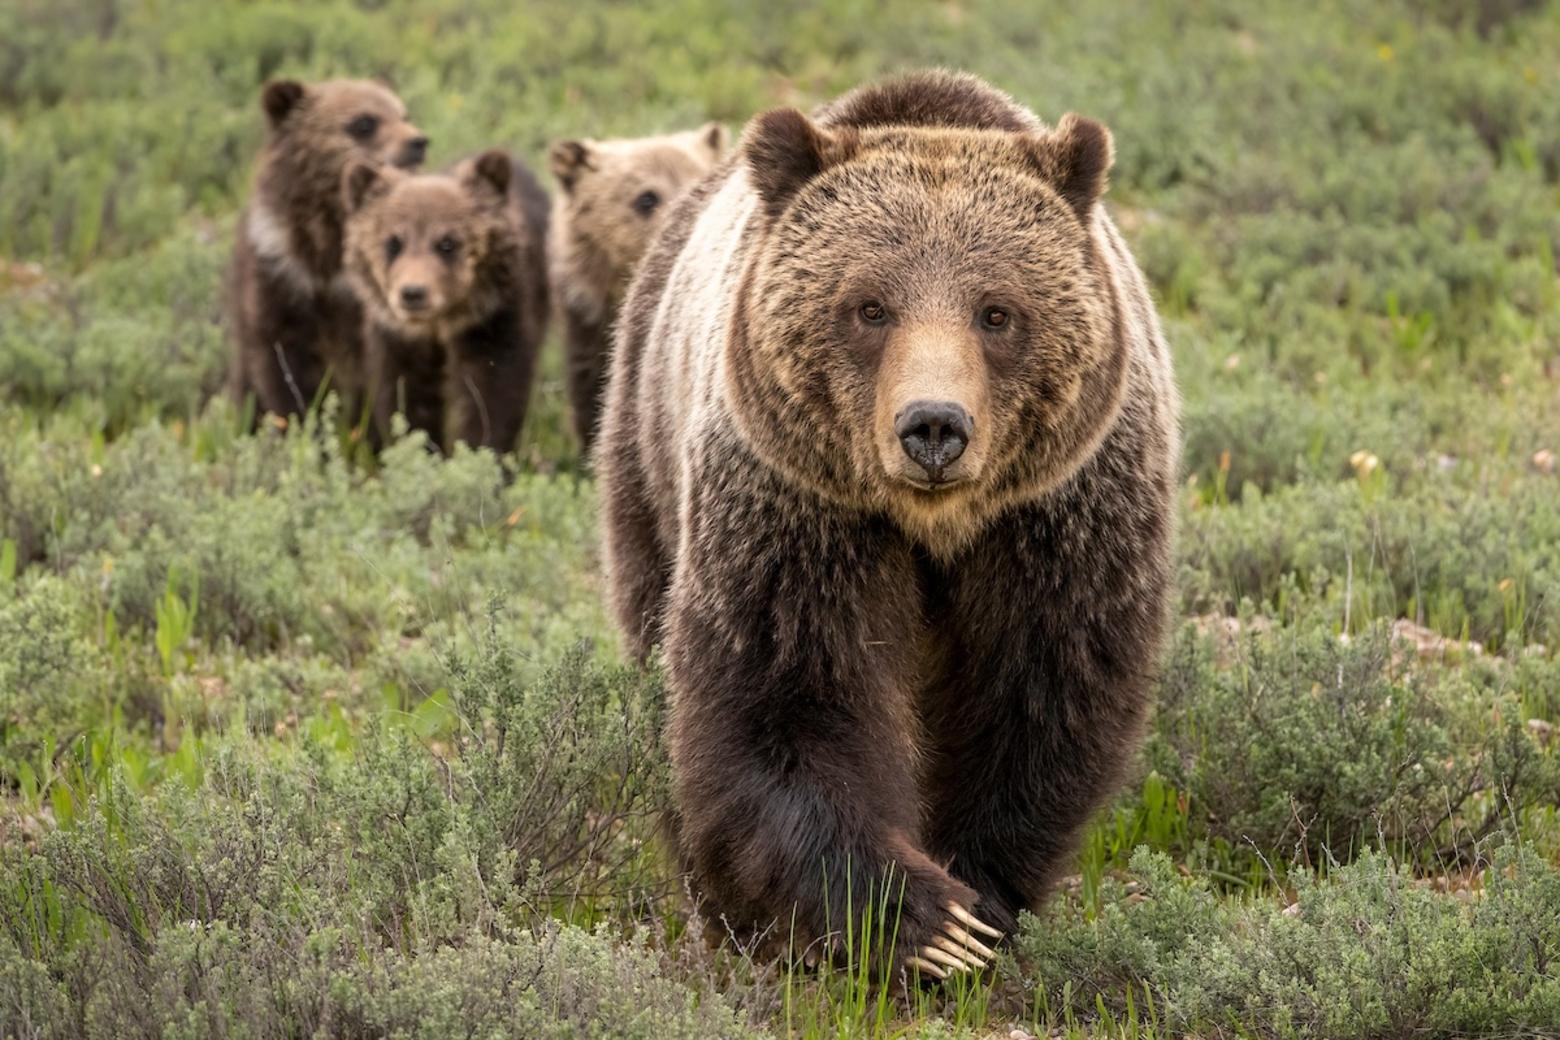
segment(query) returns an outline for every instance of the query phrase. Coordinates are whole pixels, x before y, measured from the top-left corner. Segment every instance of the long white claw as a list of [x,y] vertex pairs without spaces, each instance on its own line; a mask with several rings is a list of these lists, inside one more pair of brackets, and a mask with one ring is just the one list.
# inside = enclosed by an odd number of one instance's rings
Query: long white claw
[[950,922],[945,922],[943,927],[948,936],[961,948],[979,955],[983,958],[988,960],[996,955],[994,951],[969,934],[966,930],[957,925]]
[[955,902],[950,901],[945,907],[951,915],[963,924],[994,939],[1001,939],[1003,935],[1000,931],[980,920],[964,908]]
[[947,978],[947,973],[939,966],[918,956],[911,956],[905,959],[905,965],[931,976],[936,979],[943,980]]
[[941,949],[933,946],[923,946],[918,948],[917,952],[920,957],[927,959],[953,970],[962,972],[972,970],[972,966],[961,958],[947,953]]
[[962,959],[978,970],[988,966],[986,960],[980,956],[972,949],[961,948],[950,939],[944,936],[937,936],[934,941],[938,947],[954,956]]

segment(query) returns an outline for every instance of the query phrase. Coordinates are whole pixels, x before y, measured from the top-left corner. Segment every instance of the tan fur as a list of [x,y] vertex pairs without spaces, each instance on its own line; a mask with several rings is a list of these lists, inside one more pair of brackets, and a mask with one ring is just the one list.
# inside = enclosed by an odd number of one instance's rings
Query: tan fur
[[[227,320],[234,351],[228,389],[237,400],[254,394],[258,413],[301,414],[311,405],[326,378],[344,399],[350,418],[361,390],[361,316],[358,301],[341,276],[343,216],[340,183],[346,166],[360,162],[414,166],[420,162],[427,140],[408,119],[404,105],[387,87],[368,80],[338,80],[309,84],[283,80],[268,83],[261,96],[269,129],[254,179],[250,201],[240,219],[227,286]],[[372,121],[371,133],[353,133],[365,121]]]
[[532,174],[503,151],[493,150],[460,162],[447,173],[412,175],[366,164],[348,169],[341,188],[349,215],[346,239],[346,269],[366,308],[368,377],[379,439],[388,434],[394,412],[404,412],[413,427],[427,430],[435,444],[448,447],[457,441],[506,451],[512,448],[525,414],[536,352],[545,334],[548,305],[544,250],[547,202]]
[[[611,325],[636,264],[677,198],[713,168],[726,144],[726,131],[712,122],[699,129],[661,136],[632,139],[559,141],[551,148],[550,166],[560,190],[554,202],[548,248],[550,275],[558,311],[565,319],[565,347],[576,430],[587,448],[594,430],[598,405],[604,382]],[[635,205],[649,193],[656,203],[647,213]]]
[[[842,904],[863,908],[880,882],[898,894],[898,964],[939,931],[951,899],[1009,934],[1071,857],[1082,827],[1119,781],[1140,739],[1168,603],[1178,447],[1178,404],[1168,352],[1143,279],[1101,202],[1112,157],[1110,134],[1096,122],[1066,115],[1053,127],[972,76],[927,72],[860,89],[808,116],[787,109],[750,123],[735,158],[680,201],[640,265],[621,312],[598,453],[605,556],[615,618],[635,655],[662,645],[671,697],[668,725],[680,850],[707,907],[741,938],[777,926],[801,945],[842,927]],[[912,401],[955,403],[971,420],[963,453],[947,465],[912,463],[895,422]]]

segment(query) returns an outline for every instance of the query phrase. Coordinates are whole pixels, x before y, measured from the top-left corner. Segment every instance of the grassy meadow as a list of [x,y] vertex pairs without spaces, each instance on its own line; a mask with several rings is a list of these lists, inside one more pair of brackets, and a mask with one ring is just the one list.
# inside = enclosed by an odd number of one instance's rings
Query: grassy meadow
[[[1018,0],[610,3],[605,0],[8,0],[0,6],[0,1038],[106,1038],[1305,1037],[1560,1036],[1560,6],[1523,0],[1042,5]],[[257,89],[268,76],[382,75],[394,83],[443,162],[492,143],[510,146],[540,171],[551,138],[644,134],[821,101],[870,77],[930,64],[978,72],[1050,119],[1076,109],[1112,126],[1119,155],[1107,201],[1152,282],[1175,354],[1186,412],[1177,617],[1141,770],[1092,831],[1070,880],[984,978],[900,997],[868,985],[859,965],[795,972],[732,948],[682,889],[656,825],[667,799],[660,680],[625,663],[602,608],[594,488],[569,438],[556,332],[518,452],[435,458],[413,437],[370,460],[326,408],[307,425],[250,435],[220,389],[226,367],[219,282],[262,126]]]

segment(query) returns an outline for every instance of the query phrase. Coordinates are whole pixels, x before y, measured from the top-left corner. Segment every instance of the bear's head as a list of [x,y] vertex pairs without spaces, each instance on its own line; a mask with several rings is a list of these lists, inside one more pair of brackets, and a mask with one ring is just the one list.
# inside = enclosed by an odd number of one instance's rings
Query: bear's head
[[448,174],[409,174],[377,164],[357,163],[346,170],[341,186],[346,214],[346,269],[376,321],[411,335],[428,335],[457,328],[481,318],[507,302],[513,285],[512,268],[518,261],[515,227],[509,214],[509,192],[513,166],[509,153],[495,149],[459,164]]
[[614,140],[567,140],[554,143],[549,154],[550,169],[561,191],[570,236],[600,256],[607,277],[620,283],[627,280],[662,221],[670,203],[715,166],[727,142],[727,134],[722,124],[710,123],[696,130],[650,138]]
[[931,126],[827,127],[794,110],[777,110],[754,119],[741,144],[746,175],[757,197],[754,219],[760,224],[746,270],[728,352],[728,381],[743,438],[770,464],[829,498],[885,511],[922,542],[940,552],[952,551],[1006,504],[1043,493],[1070,475],[1095,447],[1118,407],[1126,370],[1106,228],[1096,210],[1112,160],[1112,139],[1102,124],[1068,114],[1053,129],[1011,130]]
[[329,201],[334,201],[343,169],[353,162],[368,161],[410,169],[421,165],[429,139],[407,119],[406,107],[399,97],[383,84],[366,80],[337,80],[308,84],[293,80],[273,80],[264,86],[261,97],[269,128],[268,150],[273,158],[295,167],[294,177],[301,191],[317,183]]

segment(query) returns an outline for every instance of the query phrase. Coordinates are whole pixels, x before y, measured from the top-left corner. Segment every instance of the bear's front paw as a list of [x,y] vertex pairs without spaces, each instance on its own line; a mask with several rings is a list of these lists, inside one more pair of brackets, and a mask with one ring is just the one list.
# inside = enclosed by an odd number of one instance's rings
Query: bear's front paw
[[1003,933],[978,918],[958,902],[950,900],[942,908],[946,913],[938,928],[929,931],[903,960],[907,968],[941,981],[954,974],[982,969],[989,966],[995,952],[978,939],[973,932],[992,940],[1000,940]]

